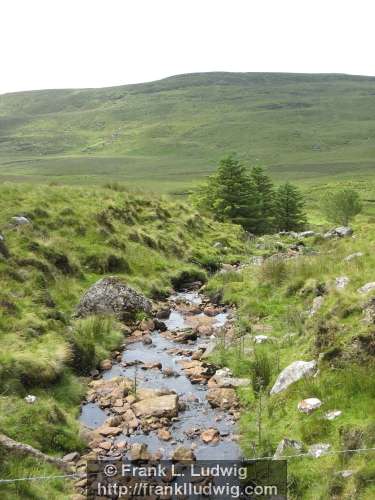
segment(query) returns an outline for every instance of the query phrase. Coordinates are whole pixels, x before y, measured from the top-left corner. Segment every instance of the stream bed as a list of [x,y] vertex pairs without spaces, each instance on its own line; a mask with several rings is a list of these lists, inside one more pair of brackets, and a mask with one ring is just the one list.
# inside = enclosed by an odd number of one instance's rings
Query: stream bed
[[[236,424],[234,416],[227,411],[219,408],[212,408],[206,398],[208,384],[192,383],[178,361],[191,359],[192,354],[200,348],[206,349],[214,340],[211,336],[198,336],[197,340],[190,340],[186,343],[177,343],[156,330],[151,335],[152,343],[146,345],[140,340],[129,343],[121,355],[121,361],[115,361],[111,369],[100,373],[100,377],[106,381],[116,377],[125,377],[136,381],[139,388],[172,390],[178,395],[181,408],[177,417],[172,418],[169,430],[172,436],[169,441],[161,440],[156,430],[145,433],[140,427],[129,435],[118,434],[113,441],[125,441],[128,446],[134,443],[146,443],[150,453],[158,452],[165,459],[170,458],[174,449],[180,445],[193,450],[196,458],[202,460],[235,460],[241,457],[240,448],[236,441]],[[169,332],[180,332],[190,326],[189,321],[192,317],[199,320],[208,318],[201,307],[202,299],[198,292],[180,292],[171,296],[168,303],[170,310],[169,317],[163,320]],[[111,407],[103,409],[96,403],[88,402],[82,406],[79,421],[89,429],[95,429],[104,424],[107,419],[113,415]],[[230,319],[230,313],[221,311],[210,317],[213,335],[218,335],[220,330]],[[201,440],[201,432],[210,428],[218,429],[220,438],[214,442],[206,444]],[[188,313],[178,305],[182,303],[196,307],[195,314]],[[163,368],[142,369],[143,364],[160,363]],[[167,368],[174,375],[166,376],[164,372]],[[177,354],[170,351],[177,348],[181,351]]]

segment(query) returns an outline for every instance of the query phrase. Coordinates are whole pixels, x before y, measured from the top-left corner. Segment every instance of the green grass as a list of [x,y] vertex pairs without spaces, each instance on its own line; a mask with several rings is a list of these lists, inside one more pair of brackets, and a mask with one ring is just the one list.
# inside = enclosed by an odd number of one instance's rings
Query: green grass
[[[357,289],[365,283],[375,280],[375,262],[373,252],[375,237],[371,212],[361,215],[355,225],[355,238],[331,241],[325,241],[318,238],[306,240],[306,254],[298,259],[280,263],[270,260],[261,266],[251,266],[240,273],[218,274],[208,281],[207,290],[211,295],[222,294],[224,302],[238,307],[236,330],[238,338],[230,348],[218,349],[213,358],[217,363],[228,366],[239,376],[251,377],[253,384],[247,389],[241,389],[240,393],[244,406],[241,419],[242,445],[247,457],[272,455],[281,439],[288,438],[302,441],[306,450],[310,444],[325,442],[331,444],[333,451],[375,446],[375,393],[372,381],[375,374],[375,364],[371,341],[373,337],[373,325],[364,323],[362,314],[363,304],[370,299],[357,294]],[[374,488],[375,453],[334,455],[319,459],[305,458],[288,460],[290,498],[303,499],[329,498],[336,492],[339,498],[372,499]],[[279,372],[293,361],[319,359],[319,375],[315,378],[301,381],[290,386],[286,391],[271,397],[269,392]],[[292,240],[286,237],[268,236],[249,244],[249,253],[270,255],[282,246],[286,247]],[[317,397],[323,401],[322,407],[309,416],[297,411],[298,401],[309,397]],[[314,298],[324,286],[326,290],[324,304],[317,314],[310,318],[307,314]],[[260,346],[253,343],[252,336],[260,333],[255,325],[263,325],[271,341]],[[260,443],[258,433],[259,381],[263,381],[261,423],[262,433]],[[347,275],[351,280],[344,290],[334,290],[334,278]],[[343,411],[341,416],[332,422],[323,418],[325,412],[336,409]],[[335,473],[344,469],[354,469],[354,475],[349,479],[338,478]],[[343,259],[350,254],[359,251],[365,253],[362,258],[348,262]],[[324,230],[328,225],[321,220],[320,229]],[[319,253],[309,256],[309,248]]]
[[[74,319],[74,314],[81,296],[89,286],[104,276],[117,275],[127,283],[150,297],[158,299],[170,293],[173,286],[187,279],[207,279],[208,268],[214,263],[238,261],[244,250],[244,235],[240,227],[216,222],[200,215],[191,207],[178,201],[129,191],[119,184],[112,183],[107,187],[34,186],[17,184],[3,184],[0,188],[0,233],[5,235],[9,258],[0,258],[0,431],[15,439],[29,444],[47,453],[60,456],[71,451],[84,449],[85,444],[80,437],[77,419],[80,404],[86,389],[86,375],[121,345],[124,339],[120,326],[113,317]],[[2,496],[9,498],[67,498],[70,489],[69,482],[49,481],[41,485],[31,482],[2,487]],[[0,477],[5,478],[60,473],[49,466],[38,465],[34,460],[16,461],[0,452]],[[29,217],[33,224],[17,228],[10,226],[11,216],[22,215]],[[27,404],[23,399],[29,393],[37,396],[36,404]],[[225,247],[214,248],[216,241],[225,241]]]
[[94,89],[22,92],[0,96],[0,178],[4,180],[36,182],[45,181],[79,184],[105,183],[110,178],[152,190],[166,192],[183,192],[211,172],[221,157],[233,151],[250,164],[267,166],[275,180],[292,180],[310,186],[317,182],[330,182],[340,179],[362,178],[365,182],[371,176],[374,168],[375,136],[375,78],[344,75],[319,75],[260,73],[201,73],[177,76],[150,83],[101,89]]

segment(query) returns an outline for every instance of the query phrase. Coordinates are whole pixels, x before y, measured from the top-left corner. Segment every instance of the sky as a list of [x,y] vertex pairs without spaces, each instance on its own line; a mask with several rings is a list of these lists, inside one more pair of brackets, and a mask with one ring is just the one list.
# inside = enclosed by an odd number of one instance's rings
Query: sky
[[373,27],[375,16],[375,0],[0,0],[0,93],[49,88],[73,88],[110,86],[150,81],[182,73],[217,71],[259,72],[340,73],[375,75],[375,31]]

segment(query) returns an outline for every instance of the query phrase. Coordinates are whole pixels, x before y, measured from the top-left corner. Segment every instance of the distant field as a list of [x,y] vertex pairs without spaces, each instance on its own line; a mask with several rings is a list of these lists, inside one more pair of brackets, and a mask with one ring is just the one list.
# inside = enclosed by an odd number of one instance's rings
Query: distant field
[[184,192],[209,174],[223,155],[235,151],[249,165],[260,164],[268,168],[275,181],[292,180],[313,190],[315,186],[339,181],[354,182],[374,197],[372,183],[375,165],[375,78],[340,75],[312,75],[237,73],[203,73],[172,77],[156,82],[103,89],[22,92],[0,96],[0,181],[53,182],[74,184],[99,183],[115,180],[146,189],[176,193]]

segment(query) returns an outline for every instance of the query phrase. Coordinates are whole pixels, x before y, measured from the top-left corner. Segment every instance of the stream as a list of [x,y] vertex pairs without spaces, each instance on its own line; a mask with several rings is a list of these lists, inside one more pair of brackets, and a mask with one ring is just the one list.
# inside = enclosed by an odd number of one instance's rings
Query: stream
[[[151,332],[152,344],[146,345],[140,340],[129,343],[123,352],[121,362],[114,361],[112,369],[101,372],[100,377],[106,380],[121,376],[137,380],[137,387],[151,389],[166,388],[175,392],[183,406],[178,415],[172,419],[169,429],[173,438],[167,442],[159,438],[156,430],[145,433],[139,428],[129,436],[122,434],[115,437],[115,442],[126,441],[128,445],[135,443],[145,443],[151,453],[160,452],[164,458],[169,458],[174,448],[180,445],[193,449],[197,459],[204,460],[235,460],[241,457],[240,448],[235,439],[236,425],[234,417],[227,411],[211,407],[206,398],[207,384],[192,383],[181,366],[179,360],[191,360],[192,353],[201,347],[207,348],[212,339],[208,336],[198,336],[197,340],[191,340],[183,344],[176,342],[157,331]],[[168,305],[171,310],[167,319],[163,320],[170,332],[178,332],[190,326],[189,319],[193,315],[187,313],[179,304],[184,303],[190,306],[196,306],[195,318],[208,319],[207,315],[199,309],[202,303],[202,298],[197,291],[176,293],[169,298]],[[103,409],[96,403],[87,403],[82,406],[79,420],[86,428],[93,429],[100,427],[113,413],[111,408]],[[215,336],[230,319],[230,313],[224,311],[210,317]],[[201,431],[210,428],[216,428],[220,434],[218,442],[205,444],[200,437]],[[139,367],[146,363],[161,363],[163,371],[167,368],[173,370],[175,376],[165,376],[161,369],[156,368],[144,370]],[[181,350],[179,355],[170,351],[177,348]]]

